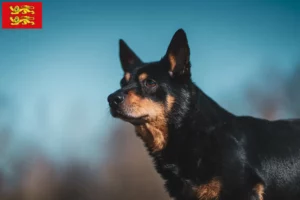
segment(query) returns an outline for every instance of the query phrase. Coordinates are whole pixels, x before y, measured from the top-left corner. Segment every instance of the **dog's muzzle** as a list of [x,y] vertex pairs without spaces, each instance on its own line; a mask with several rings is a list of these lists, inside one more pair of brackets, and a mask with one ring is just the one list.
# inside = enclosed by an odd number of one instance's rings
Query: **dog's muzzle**
[[122,102],[124,101],[125,97],[124,93],[120,90],[117,90],[117,91],[109,95],[107,99],[109,104],[110,108],[115,109],[117,109]]

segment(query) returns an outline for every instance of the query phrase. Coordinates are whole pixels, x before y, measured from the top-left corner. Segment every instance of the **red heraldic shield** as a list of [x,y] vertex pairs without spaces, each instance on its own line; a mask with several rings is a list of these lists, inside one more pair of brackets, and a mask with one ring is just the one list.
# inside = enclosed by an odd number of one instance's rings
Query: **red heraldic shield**
[[2,5],[2,28],[5,29],[41,29],[42,27],[42,2],[3,2]]

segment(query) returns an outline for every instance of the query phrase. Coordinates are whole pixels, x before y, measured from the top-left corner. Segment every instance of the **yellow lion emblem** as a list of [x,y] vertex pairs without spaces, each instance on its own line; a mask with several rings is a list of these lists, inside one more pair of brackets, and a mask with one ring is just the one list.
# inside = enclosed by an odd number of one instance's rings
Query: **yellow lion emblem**
[[24,16],[20,17],[16,16],[17,17],[12,18],[14,17],[10,17],[11,25],[20,25],[18,24],[25,25],[29,24],[33,25],[35,24],[33,20],[34,20],[34,17]]
[[22,5],[24,6],[10,6],[11,13],[12,15],[16,15],[21,13],[22,14],[26,14],[31,13],[29,14],[34,14],[36,13],[32,10],[34,10],[34,6]]

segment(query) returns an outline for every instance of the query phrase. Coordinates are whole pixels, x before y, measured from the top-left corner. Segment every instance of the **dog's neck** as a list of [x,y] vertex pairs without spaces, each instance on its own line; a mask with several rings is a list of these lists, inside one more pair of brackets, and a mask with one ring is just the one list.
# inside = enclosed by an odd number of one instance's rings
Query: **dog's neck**
[[189,117],[197,121],[197,124],[203,129],[209,129],[210,127],[217,126],[217,125],[225,123],[234,116],[234,115],[229,112],[223,108],[196,86],[194,84],[194,88],[195,92],[192,97],[191,102],[191,106],[192,110],[190,112]]
[[[216,103],[215,101],[208,96],[200,89],[193,83],[189,85],[191,93],[188,96],[186,102],[184,106],[188,107],[188,110],[183,110],[182,105],[179,105],[178,108],[174,108],[174,113],[171,114],[171,118],[170,122],[177,122],[169,125],[173,130],[185,129],[186,126],[188,126],[188,129],[191,130],[196,126],[196,130],[207,130],[227,122],[229,120],[235,116],[229,112]],[[180,113],[185,112],[185,115],[178,115],[175,113]]]
[[[208,169],[203,164],[203,170],[199,176],[201,179],[196,180],[193,173],[189,173],[195,170],[202,163],[202,157],[205,157],[204,162],[208,163],[216,161],[208,160],[210,156],[206,157],[209,153],[211,155],[219,155],[216,149],[216,146],[212,145],[215,141],[214,140],[210,141],[211,137],[211,130],[225,124],[234,117],[234,115],[225,110],[203,92],[195,85],[192,82],[189,89],[189,95],[185,95],[185,101],[181,101],[181,104],[175,104],[169,117],[171,118],[168,125],[166,145],[160,151],[154,152],[150,150],[149,153],[154,158],[156,168],[158,172],[165,171],[162,175],[165,180],[172,180],[178,178],[188,187],[192,188],[200,182],[204,182],[212,178],[213,174],[215,173],[214,168]],[[214,192],[219,190],[219,186],[217,180],[217,189],[209,189]],[[209,181],[209,185],[203,185],[202,187],[212,188]],[[204,189],[200,188],[200,193],[204,191]],[[204,194],[198,194],[202,197]],[[181,113],[186,110],[185,114]],[[196,158],[197,164],[195,161]]]

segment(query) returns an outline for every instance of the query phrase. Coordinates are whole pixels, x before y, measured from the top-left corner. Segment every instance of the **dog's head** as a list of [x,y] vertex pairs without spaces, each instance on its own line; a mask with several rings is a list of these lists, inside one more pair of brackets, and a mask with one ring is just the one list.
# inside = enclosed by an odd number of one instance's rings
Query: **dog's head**
[[133,52],[123,40],[119,40],[120,50],[120,55],[121,65],[124,72],[124,76],[120,81],[121,88],[108,96],[108,100],[112,116],[120,118],[135,125],[141,125],[147,123],[162,121],[166,121],[173,108],[178,107],[177,112],[182,115],[186,106],[186,103],[189,98],[189,90],[188,85],[191,76],[190,71],[190,52],[186,35],[182,29],[179,29],[174,35],[170,43],[166,53],[160,61],[145,63]]

